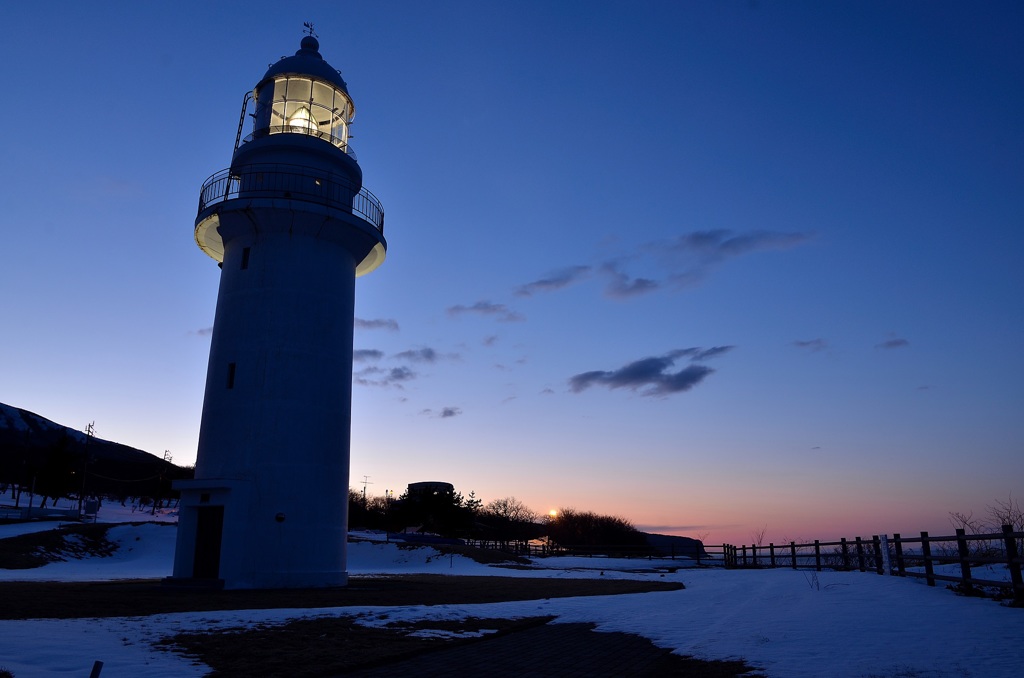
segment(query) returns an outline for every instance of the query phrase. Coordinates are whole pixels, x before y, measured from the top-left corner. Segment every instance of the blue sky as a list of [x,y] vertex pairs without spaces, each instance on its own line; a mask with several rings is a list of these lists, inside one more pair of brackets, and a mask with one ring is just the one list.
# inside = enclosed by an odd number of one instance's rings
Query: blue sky
[[0,176],[4,220],[0,278],[6,304],[0,342],[0,400],[81,429],[94,420],[99,435],[189,463],[195,453],[219,269],[191,239],[202,180],[229,164],[242,98],[274,60],[297,50],[303,21],[314,21],[325,59],[344,73],[357,109],[353,140],[368,188],[384,202],[389,253],[384,266],[358,282],[351,480],[377,494],[421,480],[445,480],[486,500],[515,495],[540,512],[562,505],[624,515],[643,527],[741,541],[765,524],[772,539],[948,529],[947,511],[983,511],[994,499],[1024,495],[1024,313],[1024,90],[1023,11],[1015,3],[760,3],[479,2],[328,4],[291,9],[278,3],[52,3],[45,12],[22,5],[5,6],[0,31],[12,70]]

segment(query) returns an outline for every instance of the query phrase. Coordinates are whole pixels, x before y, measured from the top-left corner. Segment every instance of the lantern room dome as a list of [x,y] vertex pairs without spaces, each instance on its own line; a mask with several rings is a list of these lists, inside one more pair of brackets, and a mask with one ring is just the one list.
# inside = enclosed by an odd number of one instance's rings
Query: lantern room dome
[[319,51],[319,42],[315,37],[307,35],[301,40],[300,48],[293,56],[283,57],[269,68],[263,77],[261,83],[278,75],[289,74],[299,74],[311,76],[317,79],[329,82],[348,94],[347,85],[340,73],[324,60]]

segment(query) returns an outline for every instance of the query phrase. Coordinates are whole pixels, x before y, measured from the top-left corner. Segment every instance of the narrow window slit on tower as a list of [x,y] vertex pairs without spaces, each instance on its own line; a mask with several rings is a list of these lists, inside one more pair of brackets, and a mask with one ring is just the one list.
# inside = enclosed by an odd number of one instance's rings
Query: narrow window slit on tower
[[251,248],[246,246],[242,251],[241,268],[243,270],[247,269],[249,265],[250,254]]
[[236,368],[236,363],[228,363],[227,384],[227,388],[232,389],[234,388]]

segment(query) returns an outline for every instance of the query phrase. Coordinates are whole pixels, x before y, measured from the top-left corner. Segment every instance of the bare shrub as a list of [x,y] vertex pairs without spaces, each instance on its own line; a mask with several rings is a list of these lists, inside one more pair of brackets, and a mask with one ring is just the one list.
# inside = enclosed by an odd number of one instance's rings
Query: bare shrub
[[764,541],[767,530],[767,524],[756,530],[751,533],[751,541],[753,545],[762,546],[764,545]]

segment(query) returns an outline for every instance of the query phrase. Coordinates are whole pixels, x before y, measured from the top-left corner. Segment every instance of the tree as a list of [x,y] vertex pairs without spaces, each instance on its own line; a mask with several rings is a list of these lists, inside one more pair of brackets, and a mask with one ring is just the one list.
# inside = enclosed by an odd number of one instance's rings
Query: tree
[[43,496],[41,508],[45,506],[45,497],[49,495],[55,502],[58,498],[68,496],[76,491],[75,466],[75,456],[71,449],[69,439],[65,431],[58,440],[47,450],[45,458],[37,474],[36,492]]
[[542,535],[542,529],[537,524],[538,514],[515,497],[512,496],[495,500],[487,504],[480,513],[480,521],[482,525],[481,536],[498,542],[507,548],[511,544],[515,544],[517,551],[532,539]]
[[621,517],[601,515],[572,508],[561,508],[554,519],[549,523],[549,535],[554,542],[565,548],[581,547],[590,552],[618,553],[623,552],[631,553],[642,552],[648,548],[646,537],[632,525],[630,521]]
[[443,483],[439,483],[411,492],[407,489],[395,502],[396,516],[400,518],[405,526],[419,525],[426,531],[446,537],[459,537],[467,535],[473,528],[474,513],[466,506],[462,495],[451,486]]
[[489,503],[485,506],[483,511],[485,515],[507,521],[513,523],[535,523],[538,519],[538,514],[513,496],[495,500]]

